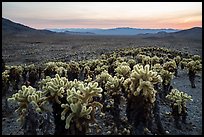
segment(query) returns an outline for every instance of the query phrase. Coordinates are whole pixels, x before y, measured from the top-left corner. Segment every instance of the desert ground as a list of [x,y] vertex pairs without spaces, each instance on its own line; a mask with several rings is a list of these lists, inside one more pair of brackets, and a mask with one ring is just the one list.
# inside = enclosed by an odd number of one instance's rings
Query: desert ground
[[[50,61],[62,61],[69,62],[70,60],[74,60],[93,59],[100,55],[104,53],[112,52],[116,50],[121,48],[138,47],[163,47],[171,49],[179,50],[183,53],[196,54],[202,56],[202,40],[182,39],[178,39],[173,37],[161,38],[151,37],[145,38],[141,38],[134,36],[87,36],[73,35],[39,36],[31,37],[26,35],[24,36],[11,36],[13,37],[3,36],[2,39],[2,57],[5,61],[6,65],[12,65],[29,64],[33,63],[37,64]],[[182,129],[180,130],[175,128],[172,121],[172,117],[167,114],[170,110],[168,106],[164,104],[161,105],[161,118],[164,128],[167,132],[167,134],[174,135],[202,135],[202,72],[197,74],[196,79],[196,88],[192,89],[190,86],[190,82],[186,71],[179,69],[178,72],[178,77],[174,78],[172,82],[173,86],[181,90],[192,96],[193,101],[187,104],[188,111],[188,115],[187,124],[182,125]],[[5,108],[5,99],[12,95],[12,91],[6,95],[8,96],[2,98],[2,135],[19,135],[23,134],[22,130],[16,121],[17,117],[17,113],[14,113],[14,108],[16,108],[16,104],[8,104],[10,108]],[[112,128],[111,122],[112,118],[108,115],[106,115],[105,118],[99,118],[99,124],[102,128],[99,133],[93,131],[93,132],[89,134],[98,134],[107,135]],[[120,105],[121,109],[125,107],[125,102]],[[50,134],[53,134],[53,129],[50,129]],[[121,117],[123,117],[125,112],[121,113]],[[121,129],[126,127],[122,125]],[[110,123],[107,123],[108,120]]]
[[153,37],[145,38],[141,38],[134,36],[89,36],[71,35],[65,36],[67,35],[45,36],[36,36],[32,37],[24,36],[13,36],[12,39],[6,36],[2,38],[2,57],[8,65],[17,65],[23,63],[29,64],[33,62],[34,63],[41,63],[42,61],[59,60],[65,61],[74,60],[81,60],[85,58],[93,58],[96,56],[106,52],[111,52],[117,49],[123,48],[136,47],[147,47],[151,46],[160,47],[164,47],[178,50],[184,53],[195,54],[202,56],[202,40],[180,39],[169,37],[171,38],[159,38]]

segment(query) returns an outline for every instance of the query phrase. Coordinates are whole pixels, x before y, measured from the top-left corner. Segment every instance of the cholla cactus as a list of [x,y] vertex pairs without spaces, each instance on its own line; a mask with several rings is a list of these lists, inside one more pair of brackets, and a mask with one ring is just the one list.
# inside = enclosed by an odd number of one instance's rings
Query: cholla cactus
[[51,81],[51,77],[50,76],[46,76],[46,78],[41,80],[41,81],[38,82],[40,88],[43,88],[41,87],[46,86],[46,83]]
[[125,89],[125,91],[129,92],[130,91],[129,88],[131,84],[132,83],[131,78],[128,78],[124,80],[123,85]]
[[106,70],[107,72],[109,67],[108,65],[104,65],[100,66],[98,65],[95,69],[96,74],[98,74]]
[[45,66],[45,70],[48,69],[53,70],[51,71],[55,71],[56,65],[56,63],[54,62],[49,62],[44,64]]
[[171,72],[175,72],[176,66],[176,62],[173,60],[172,59],[171,61],[164,63],[163,67],[166,71],[167,70]]
[[106,70],[104,71],[100,74],[96,76],[96,81],[102,84],[105,84],[108,80],[111,76],[112,77]]
[[[128,92],[129,92],[128,96],[126,112],[127,112],[127,117],[130,122],[133,121],[134,121],[134,125],[136,129],[140,122],[142,122],[143,123],[145,127],[149,128],[150,125],[146,124],[149,122],[152,122],[153,107],[156,100],[156,95],[157,91],[154,89],[154,85],[156,85],[161,82],[163,82],[159,74],[158,76],[158,73],[150,69],[150,67],[148,64],[143,67],[143,65],[140,65],[138,64],[134,66],[129,78],[128,78],[124,81],[123,85],[127,91]],[[139,112],[137,110],[141,110],[140,115]]]
[[182,69],[186,68],[188,63],[193,60],[189,58],[190,59],[184,58],[183,58],[180,63],[181,67],[181,69]]
[[63,76],[67,77],[67,69],[66,69],[63,67],[56,67],[56,70],[57,74],[61,75],[59,76]]
[[112,114],[114,118],[113,118],[116,125],[119,126],[119,122],[117,121],[120,121],[120,110],[119,106],[122,94],[122,84],[124,80],[124,77],[120,78],[120,79],[116,76],[112,77],[110,77],[105,86],[106,91],[107,90],[109,96],[110,94],[111,98],[112,100],[113,98],[113,101],[110,105],[104,106],[105,107],[108,109],[112,109],[111,110],[113,113]]
[[4,70],[6,71],[2,72],[2,81],[3,83],[7,83],[9,80],[9,70]]
[[113,77],[109,77],[109,78],[106,84],[105,85],[105,89],[109,92],[107,93],[111,93],[111,95],[114,94],[116,94],[120,92],[122,83],[123,83],[124,79],[123,77],[119,79],[119,78],[115,76]]
[[187,64],[187,68],[192,71],[195,72],[201,71],[202,69],[202,65],[199,60],[195,60],[197,61],[191,61]]
[[35,69],[35,64],[31,64],[27,66],[23,66],[29,70]]
[[176,56],[174,59],[176,63],[177,67],[178,67],[181,60],[181,57],[180,56]]
[[142,61],[145,56],[146,55],[142,55],[141,53],[137,55],[136,58],[138,62],[138,63],[142,63]]
[[154,88],[153,84],[149,81],[143,81],[141,78],[139,81],[139,85],[137,89],[134,93],[135,96],[137,96],[141,94],[141,95],[146,97],[147,99],[148,97],[148,101],[149,99],[152,104],[156,99],[155,96],[156,98],[156,94],[157,92]]
[[163,68],[160,64],[156,63],[152,68],[152,70],[158,73],[160,73]]
[[186,102],[189,101],[193,101],[191,96],[187,95],[187,93],[182,92],[177,89],[172,89],[172,91],[165,97],[168,99],[173,102],[173,106],[178,106],[178,112],[180,115],[182,111],[182,107],[186,107]]
[[23,67],[21,66],[10,66],[9,69],[10,67],[9,72],[9,73],[11,81],[15,81],[18,82],[21,75],[23,71]]
[[[83,103],[88,103],[88,102],[93,100],[92,98],[93,96],[97,96],[101,97],[102,88],[98,88],[98,83],[96,82],[92,83],[94,82],[90,82],[87,84],[79,81],[77,82],[71,83],[72,86],[71,90],[67,90],[67,100],[70,101],[69,98],[71,99],[75,98],[79,100]],[[73,102],[72,99],[71,102]]]
[[162,81],[161,77],[157,74],[157,72],[150,70],[150,66],[149,65],[145,65],[144,68],[142,65],[138,65],[138,64],[134,66],[133,69],[132,74],[131,72],[131,77],[133,80],[138,79],[136,80],[143,79],[145,81],[149,81],[153,84],[155,84]]
[[119,57],[118,56],[117,61],[121,63],[126,61],[127,59],[127,57]]
[[56,66],[65,68],[69,65],[67,63],[63,62],[55,62],[55,64]]
[[150,56],[144,56],[142,59],[142,63],[143,65],[150,64],[151,63],[151,59]]
[[192,58],[194,61],[199,60],[201,60],[201,57],[198,55],[193,55]]
[[61,102],[60,102],[58,97],[62,98],[64,93],[65,93],[65,89],[70,86],[70,84],[66,78],[65,77],[61,77],[57,74],[56,73],[55,78],[50,79],[50,77],[47,77],[47,80],[43,80],[47,82],[46,83],[42,88],[44,92],[44,94],[48,94],[49,92],[49,95],[53,97],[58,104],[61,104]]
[[93,71],[91,71],[89,66],[85,66],[83,71],[85,78],[90,77],[94,76],[93,75]]
[[21,74],[23,71],[23,67],[19,65],[17,66],[11,66],[10,69],[15,68],[18,72],[19,73]]
[[145,95],[144,97],[148,99],[152,104],[155,100],[155,97],[156,91],[154,91],[153,86],[155,84],[162,82],[160,75],[156,74],[158,73],[151,70],[150,71],[150,66],[146,64],[144,68],[142,65],[135,65],[133,68],[133,70],[130,76],[132,81],[130,85],[130,89],[131,91],[135,96],[140,95],[141,90],[143,95]]
[[117,72],[116,75],[120,77],[128,78],[130,74],[131,68],[127,65],[122,65],[125,63],[120,63],[122,64],[118,66],[115,70]]
[[47,102],[43,96],[42,92],[40,91],[36,91],[36,89],[30,86],[28,87],[27,88],[24,84],[22,87],[22,90],[19,90],[18,93],[13,94],[11,98],[8,98],[8,101],[13,101],[18,102],[20,106],[15,112],[19,112],[20,116],[20,118],[16,120],[22,123],[20,124],[23,124],[25,119],[24,119],[26,114],[27,108],[29,103],[31,103],[36,107],[36,111],[39,112],[43,112],[41,111],[46,109],[47,108],[43,108],[43,105]]
[[98,59],[92,59],[94,60],[90,60],[86,61],[86,64],[84,65],[86,65],[93,69],[94,68],[100,63],[100,60]]
[[[68,112],[68,115],[66,119],[66,123],[65,128],[68,129],[69,129],[71,121],[76,123],[76,127],[81,131],[82,131],[83,125],[82,127],[83,122],[89,120],[87,121],[95,120],[94,118],[94,114],[97,106],[100,110],[103,105],[98,102],[94,101],[93,102],[93,97],[101,97],[102,88],[98,88],[98,83],[96,82],[89,82],[87,85],[82,82],[79,82],[77,85],[75,81],[75,85],[74,82],[72,88],[67,90],[67,99],[66,97],[67,103],[65,104],[61,104],[61,107],[65,109],[63,111],[61,114],[61,119],[64,120],[65,120],[66,115]],[[89,124],[87,123],[86,122],[87,125],[86,126]]]
[[167,70],[162,69],[160,72],[160,74],[163,80],[164,85],[166,85],[170,84],[172,79],[174,78],[174,74],[171,72],[170,72]]
[[89,75],[88,78],[83,81],[86,83],[93,81],[92,80],[92,79]]
[[67,70],[68,68],[68,78],[69,80],[73,80],[78,78],[78,75],[80,71],[79,63],[74,61],[71,61],[68,65]]
[[136,66],[136,61],[133,59],[129,59],[127,63],[128,63],[131,69],[132,69],[135,64]]
[[151,59],[151,64],[152,66],[158,63],[160,63],[160,58],[156,56],[153,56]]
[[162,68],[159,72],[160,76],[161,76],[163,81],[162,82],[162,92],[159,92],[159,94],[162,99],[165,99],[165,97],[171,90],[171,82],[174,77],[174,73],[169,71]]
[[54,77],[54,76],[56,73],[56,69],[57,67],[55,62],[47,62],[49,63],[45,63],[44,66],[44,76],[46,77],[47,76]]
[[197,61],[190,61],[187,65],[189,71],[188,76],[189,74],[189,79],[191,83],[191,87],[193,88],[197,87],[195,85],[195,76],[198,71],[201,71],[202,67],[202,65],[199,60],[195,60]]

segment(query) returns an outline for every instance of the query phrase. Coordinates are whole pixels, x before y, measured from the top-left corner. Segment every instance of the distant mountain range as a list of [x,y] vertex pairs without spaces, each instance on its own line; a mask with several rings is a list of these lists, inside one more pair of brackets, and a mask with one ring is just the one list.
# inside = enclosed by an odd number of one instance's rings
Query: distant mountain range
[[172,29],[145,29],[137,28],[121,27],[123,28],[119,28],[103,29],[97,29],[81,28],[74,28],[58,29],[47,29],[54,32],[67,32],[67,31],[71,32],[84,33],[88,33],[98,35],[135,35],[148,33],[152,33],[152,34],[160,32],[168,32],[166,33],[172,32],[176,32],[180,30]]
[[26,36],[47,35],[54,35],[52,34],[59,35],[130,35],[138,37],[147,38],[158,38],[167,37],[172,38],[170,37],[185,38],[189,38],[193,39],[202,40],[202,28],[200,27],[196,27],[184,30],[168,29],[146,29],[132,28],[126,27],[122,28],[104,29],[81,29],[83,28],[75,29],[53,29],[45,30],[47,29],[41,30],[36,29],[17,23],[16,23],[4,18],[2,18],[2,35],[10,36],[15,35],[22,36]]

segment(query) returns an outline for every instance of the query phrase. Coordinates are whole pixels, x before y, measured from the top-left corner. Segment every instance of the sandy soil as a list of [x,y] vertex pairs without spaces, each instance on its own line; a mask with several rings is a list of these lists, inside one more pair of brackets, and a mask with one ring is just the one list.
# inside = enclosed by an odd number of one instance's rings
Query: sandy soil
[[195,54],[202,56],[202,41],[196,40],[187,39],[167,38],[160,38],[156,39],[150,38],[138,38],[134,36],[79,36],[71,36],[41,37],[35,36],[37,37],[11,37],[13,38],[6,37],[2,37],[2,57],[8,65],[16,65],[24,63],[30,64],[31,63],[39,63],[52,60],[58,60],[67,61],[72,60],[91,59],[97,55],[107,52],[111,52],[117,49],[123,48],[134,47],[144,47],[149,46],[164,47],[180,51],[184,53]]

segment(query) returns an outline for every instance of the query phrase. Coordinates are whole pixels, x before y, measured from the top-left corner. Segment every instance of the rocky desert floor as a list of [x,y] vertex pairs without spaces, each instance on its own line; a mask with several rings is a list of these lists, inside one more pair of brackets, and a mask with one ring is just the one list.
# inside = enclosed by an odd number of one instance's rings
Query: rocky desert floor
[[[23,64],[40,63],[50,61],[64,61],[89,59],[93,59],[100,55],[104,53],[111,52],[118,49],[122,48],[135,47],[150,47],[148,46],[163,47],[178,50],[184,53],[195,54],[202,56],[202,41],[196,40],[185,39],[167,38],[139,38],[132,36],[65,36],[47,37],[49,36],[42,37],[38,36],[34,37],[20,37],[16,36],[11,38],[7,37],[2,37],[2,57],[5,61],[7,65],[16,65]],[[196,88],[191,88],[189,79],[188,78],[187,71],[179,69],[178,72],[178,77],[175,77],[172,82],[172,86],[192,96],[193,101],[187,103],[188,113],[187,120],[187,124],[181,124],[182,128],[180,129],[175,128],[172,116],[168,114],[171,110],[168,104],[160,104],[160,108],[161,120],[167,135],[202,135],[202,72],[198,73],[196,77]],[[20,127],[16,120],[19,116],[14,112],[17,105],[12,103],[5,104],[5,99],[12,95],[14,91],[10,91],[6,97],[2,97],[2,135],[22,135],[23,131]],[[98,114],[96,117],[97,121],[97,125],[90,125],[91,129],[87,134],[96,135],[106,135],[113,134],[118,135],[118,133],[122,134],[126,134],[125,131],[127,131],[131,126],[127,124],[121,124],[121,127],[117,128],[115,126],[111,114],[107,112],[102,116]],[[121,119],[126,119],[125,110],[126,105],[126,101],[124,98],[120,105],[121,113],[120,115]],[[54,132],[54,124],[52,124],[49,133],[52,135]],[[53,121],[51,118],[51,124]],[[40,130],[38,134],[41,134]]]

